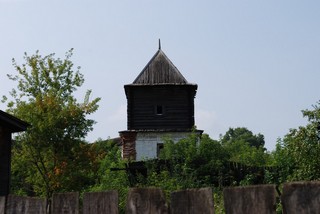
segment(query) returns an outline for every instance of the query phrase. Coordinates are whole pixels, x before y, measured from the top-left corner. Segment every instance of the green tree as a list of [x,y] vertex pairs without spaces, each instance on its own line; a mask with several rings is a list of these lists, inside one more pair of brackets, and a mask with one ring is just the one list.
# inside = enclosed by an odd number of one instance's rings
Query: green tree
[[260,147],[264,147],[265,142],[264,140],[264,136],[261,134],[254,135],[251,131],[244,127],[239,127],[237,128],[229,128],[229,129],[221,138],[221,143],[224,144],[231,144],[235,142],[241,142],[246,143],[250,146],[259,148]]
[[196,169],[197,177],[202,179],[203,186],[213,186],[213,185],[221,187],[225,185],[228,176],[228,172],[227,163],[230,157],[225,148],[221,145],[219,141],[211,139],[208,135],[202,135],[201,141],[199,145],[199,151],[198,155],[194,161],[194,168]]
[[182,188],[193,188],[207,186],[222,186],[224,182],[224,174],[226,170],[225,165],[229,158],[229,157],[225,150],[218,141],[212,140],[207,134],[203,134],[200,139],[196,134],[192,134],[187,138],[183,139],[176,143],[169,140],[165,142],[163,150],[160,155],[160,158],[170,161],[172,168],[172,174],[179,182]]
[[199,149],[198,145],[199,141],[199,136],[193,132],[190,136],[175,143],[170,139],[165,139],[164,147],[159,155],[161,159],[169,161],[171,167],[170,168],[171,174],[179,183],[181,188],[188,188],[197,187],[200,181],[196,179],[196,173],[194,169],[194,165],[193,163],[199,153]]
[[320,151],[320,106],[319,107],[320,101],[317,104],[313,106],[313,110],[303,110],[302,112],[304,117],[308,118],[308,123],[306,126],[302,126],[296,129],[291,129],[287,135],[285,135],[283,139],[278,141],[274,154],[275,160],[280,172],[280,176],[281,182],[289,181],[308,180],[320,180],[320,161],[319,157]]
[[273,163],[272,155],[268,152],[264,146],[264,136],[260,133],[256,135],[246,128],[242,127],[236,128],[231,128],[227,131],[225,135],[221,136],[220,141],[223,147],[227,152],[229,157],[230,171],[229,178],[230,184],[235,185],[244,185],[264,183],[268,183],[273,182],[273,174],[270,173],[270,167]]
[[269,164],[270,154],[266,152],[266,150],[264,147],[265,142],[264,141],[264,137],[262,134],[254,135],[249,129],[242,127],[237,128],[229,128],[225,135],[221,136],[220,142],[223,146],[228,152],[230,157],[230,161],[235,162],[241,163],[250,166],[264,166]]
[[[79,103],[74,96],[74,92],[84,83],[84,78],[80,71],[80,66],[75,71],[71,59],[73,52],[72,48],[66,54],[65,59],[55,58],[54,53],[43,57],[37,52],[30,56],[25,53],[24,57],[25,63],[20,66],[13,58],[13,65],[18,74],[16,75],[8,75],[9,79],[17,82],[17,89],[13,89],[10,93],[13,99],[8,102],[8,111],[14,115],[31,124],[31,127],[24,133],[17,136],[15,145],[13,149],[13,165],[12,170],[14,185],[14,189],[22,194],[32,194],[44,196],[50,199],[53,192],[78,190],[87,184],[90,174],[84,170],[86,166],[89,167],[87,160],[87,147],[84,143],[84,138],[91,129],[95,121],[87,118],[89,114],[94,113],[97,109],[100,98],[96,98],[91,101],[89,100],[91,91],[87,91],[83,102]],[[27,189],[22,186],[26,185]]]
[[95,184],[91,186],[88,190],[93,192],[98,191],[113,190],[117,190],[119,194],[119,205],[120,213],[124,213],[127,194],[130,186],[130,183],[128,178],[128,174],[125,169],[126,163],[121,156],[121,152],[117,144],[111,140],[103,141],[100,140],[94,143],[93,146],[98,149],[106,152],[98,160],[98,169],[96,173],[96,177]]

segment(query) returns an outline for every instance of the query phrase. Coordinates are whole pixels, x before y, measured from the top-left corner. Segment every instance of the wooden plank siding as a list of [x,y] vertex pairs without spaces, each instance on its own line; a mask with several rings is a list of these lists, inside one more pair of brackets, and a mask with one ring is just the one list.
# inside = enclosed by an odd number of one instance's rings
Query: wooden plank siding
[[[126,85],[125,87],[127,98],[127,104],[128,130],[157,130],[161,129],[190,130],[194,125],[194,98],[197,86],[189,84],[183,85],[160,85],[146,86]],[[163,110],[163,114],[157,116],[156,109],[157,105],[162,106]]]

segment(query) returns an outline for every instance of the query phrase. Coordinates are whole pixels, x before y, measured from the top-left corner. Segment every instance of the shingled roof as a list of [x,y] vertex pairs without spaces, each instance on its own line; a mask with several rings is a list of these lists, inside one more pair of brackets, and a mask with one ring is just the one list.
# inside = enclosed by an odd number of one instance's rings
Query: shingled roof
[[159,46],[159,49],[137,77],[133,82],[132,84],[135,85],[146,85],[167,84],[188,84],[188,82],[161,49]]

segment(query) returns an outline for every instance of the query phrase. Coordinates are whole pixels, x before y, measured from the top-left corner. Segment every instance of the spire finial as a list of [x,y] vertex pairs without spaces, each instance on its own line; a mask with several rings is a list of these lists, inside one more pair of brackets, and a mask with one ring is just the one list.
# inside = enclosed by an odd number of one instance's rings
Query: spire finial
[[161,50],[161,42],[159,37],[159,50]]

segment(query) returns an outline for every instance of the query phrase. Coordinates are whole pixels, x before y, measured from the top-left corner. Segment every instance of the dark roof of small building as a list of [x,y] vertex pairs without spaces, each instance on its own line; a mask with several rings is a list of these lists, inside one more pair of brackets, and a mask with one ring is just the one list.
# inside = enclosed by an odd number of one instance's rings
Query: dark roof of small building
[[0,110],[0,127],[6,128],[11,132],[16,132],[25,131],[29,125],[29,124],[9,114],[5,112]]
[[187,81],[179,71],[176,67],[159,47],[159,49],[144,68],[131,85],[148,85],[169,84],[189,84]]

